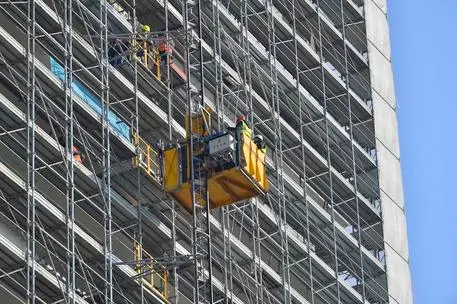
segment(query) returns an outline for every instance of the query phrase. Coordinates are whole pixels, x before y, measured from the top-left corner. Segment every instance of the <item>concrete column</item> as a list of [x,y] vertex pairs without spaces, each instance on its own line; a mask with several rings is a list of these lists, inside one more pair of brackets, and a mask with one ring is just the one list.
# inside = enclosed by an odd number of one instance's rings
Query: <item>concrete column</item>
[[413,303],[409,262],[409,256],[403,191],[400,161],[400,153],[396,111],[396,104],[393,77],[391,63],[391,54],[389,32],[386,13],[386,0],[365,0],[365,11],[368,46],[368,54],[371,73],[371,80],[377,155],[379,174],[380,193],[382,204],[382,211],[386,266],[389,297],[389,303],[406,304]]

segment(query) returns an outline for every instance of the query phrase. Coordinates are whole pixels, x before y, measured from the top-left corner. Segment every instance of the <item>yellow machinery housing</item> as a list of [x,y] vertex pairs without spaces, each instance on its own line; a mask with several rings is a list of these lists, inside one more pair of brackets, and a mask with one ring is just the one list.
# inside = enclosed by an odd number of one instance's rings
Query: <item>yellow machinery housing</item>
[[[247,136],[241,133],[239,143],[235,143],[237,153],[239,153],[239,157],[234,157],[233,161],[233,165],[210,169],[208,173],[208,186],[210,209],[216,208],[261,195],[268,191],[269,186],[266,174],[265,157],[265,153],[261,152],[253,141]],[[162,169],[164,189],[184,207],[192,214],[191,188],[189,180],[190,179],[189,158],[189,144],[187,143],[181,146],[177,146],[164,150],[162,156]],[[204,197],[198,197],[198,191],[196,191],[196,199],[206,200]],[[205,143],[202,148],[205,149]]]

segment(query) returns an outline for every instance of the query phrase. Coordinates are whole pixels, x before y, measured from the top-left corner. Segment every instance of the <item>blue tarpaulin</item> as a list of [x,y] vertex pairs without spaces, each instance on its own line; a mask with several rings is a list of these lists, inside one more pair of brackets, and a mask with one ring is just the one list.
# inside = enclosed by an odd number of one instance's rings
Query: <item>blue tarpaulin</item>
[[[102,103],[100,99],[89,91],[80,81],[74,80],[72,83],[72,88],[74,93],[79,97],[94,110],[100,115],[102,115]],[[108,117],[109,123],[116,132],[130,141],[130,130],[129,126],[120,119],[114,112],[110,111]],[[63,66],[58,63],[53,57],[50,57],[51,70],[53,74],[59,78],[62,82],[65,81],[64,70]]]

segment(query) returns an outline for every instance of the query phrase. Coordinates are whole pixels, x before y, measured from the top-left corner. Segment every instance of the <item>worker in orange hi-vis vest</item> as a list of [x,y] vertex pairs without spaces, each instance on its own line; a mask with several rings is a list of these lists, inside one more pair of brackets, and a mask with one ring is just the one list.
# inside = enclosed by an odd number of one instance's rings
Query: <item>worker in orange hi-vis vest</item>
[[75,162],[82,163],[82,161],[83,161],[85,157],[84,156],[78,149],[75,144],[73,147],[73,155]]
[[[72,152],[73,157],[74,161],[78,163],[82,163],[84,161],[85,157],[79,150],[76,145],[73,145]],[[63,135],[61,135],[58,137],[58,141],[61,146],[65,147],[65,139]]]

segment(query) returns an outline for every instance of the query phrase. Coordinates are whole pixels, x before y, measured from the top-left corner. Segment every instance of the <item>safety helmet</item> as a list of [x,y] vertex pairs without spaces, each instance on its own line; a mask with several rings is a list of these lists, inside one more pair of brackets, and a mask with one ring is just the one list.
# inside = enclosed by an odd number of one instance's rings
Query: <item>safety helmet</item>
[[246,119],[247,118],[243,115],[240,115],[237,120],[237,124],[239,122],[245,121]]
[[150,32],[150,26],[148,25],[143,25],[141,29],[143,31],[141,32],[148,33]]
[[264,139],[262,135],[258,134],[259,135],[255,135],[254,138],[255,141],[259,141],[260,142],[264,140],[262,139]]

